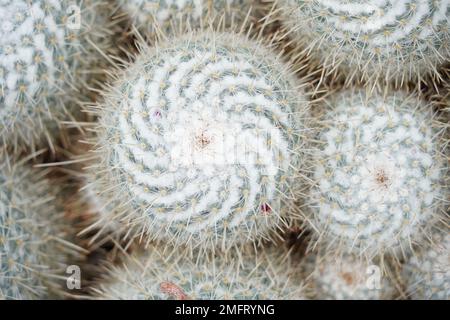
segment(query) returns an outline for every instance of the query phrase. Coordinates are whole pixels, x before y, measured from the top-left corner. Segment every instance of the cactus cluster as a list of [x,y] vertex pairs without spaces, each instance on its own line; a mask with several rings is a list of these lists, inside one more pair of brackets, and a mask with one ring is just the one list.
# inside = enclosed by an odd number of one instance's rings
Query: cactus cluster
[[432,120],[433,116],[431,108],[419,99],[399,92],[384,97],[377,95],[369,96],[359,90],[349,90],[328,99],[329,110],[320,122],[321,131],[314,163],[314,185],[311,190],[311,223],[318,232],[320,240],[335,248],[372,257],[384,253],[394,253],[408,251],[412,244],[425,241],[434,223],[442,217],[447,194],[444,181],[446,173],[446,167],[441,151],[440,137],[443,133]]
[[416,255],[412,256],[405,266],[406,290],[409,297],[421,300],[425,299],[442,300],[450,300],[450,236],[447,229],[447,233],[440,232],[435,234],[433,238],[433,245],[425,250],[423,250]]
[[134,25],[145,35],[154,36],[158,34],[177,34],[180,28],[184,30],[187,27],[193,29],[212,22],[225,24],[225,26],[243,22],[251,12],[252,5],[256,5],[256,2],[247,0],[202,0],[198,1],[190,0],[118,0],[119,6],[131,19]]
[[301,162],[305,143],[301,136],[305,126],[303,120],[308,110],[308,99],[282,62],[270,51],[242,36],[225,33],[201,32],[197,34],[176,38],[156,50],[144,50],[110,91],[105,93],[105,101],[99,106],[101,116],[97,130],[96,147],[99,158],[88,173],[91,195],[97,195],[97,203],[104,203],[100,215],[104,223],[110,221],[125,222],[126,228],[136,228],[135,234],[140,237],[143,231],[152,239],[206,247],[218,245],[226,248],[247,240],[266,238],[283,223],[283,218],[293,207],[297,169]]
[[347,75],[347,80],[357,79],[372,80],[394,80],[399,84],[409,81],[419,81],[427,74],[437,75],[439,66],[450,59],[450,1],[446,0],[334,0],[330,1],[316,0],[277,0],[282,20],[292,37],[311,54],[316,56],[324,65],[333,69],[339,68],[340,73]]
[[1,21],[0,36],[0,144],[5,145],[24,145],[33,147],[40,146],[45,139],[52,144],[61,125],[57,120],[73,120],[72,114],[76,111],[74,95],[82,86],[80,84],[89,81],[90,73],[101,66],[92,64],[100,62],[101,55],[91,44],[90,39],[94,39],[96,48],[102,48],[104,42],[102,29],[106,27],[106,18],[100,7],[100,1],[92,0],[74,2],[67,0],[58,1],[42,0],[1,0],[0,5],[0,17]]
[[259,299],[263,300],[286,299],[304,299],[302,286],[298,276],[298,270],[292,266],[285,252],[279,248],[269,248],[258,254],[251,250],[231,254],[227,257],[221,256],[211,256],[203,257],[201,261],[196,263],[192,260],[174,253],[170,255],[152,246],[142,255],[134,255],[128,259],[123,267],[114,267],[110,274],[110,282],[102,285],[97,291],[97,295],[103,299],[150,300],[205,300],[217,299],[222,300],[240,300]]
[[70,227],[65,223],[62,205],[57,198],[58,191],[45,178],[46,170],[35,170],[30,168],[23,162],[2,153],[0,157],[0,293],[0,299],[43,299],[61,290],[59,277],[63,276],[68,259],[76,256],[76,252],[72,246],[68,245],[70,237]]
[[450,0],[4,0],[0,0],[0,299],[88,298],[93,299],[371,299],[449,299],[449,127]]

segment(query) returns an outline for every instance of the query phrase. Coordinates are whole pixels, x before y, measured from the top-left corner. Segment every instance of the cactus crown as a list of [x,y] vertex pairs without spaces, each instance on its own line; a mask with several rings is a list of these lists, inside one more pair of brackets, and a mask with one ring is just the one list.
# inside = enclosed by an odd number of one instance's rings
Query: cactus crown
[[168,255],[154,247],[145,254],[140,256],[135,255],[130,257],[122,268],[113,267],[110,274],[111,282],[102,285],[97,291],[100,298],[109,299],[146,300],[150,299],[165,300],[169,299],[180,300],[192,299],[196,300],[209,299],[219,300],[268,299],[302,299],[302,285],[297,282],[296,274],[283,250],[265,250],[256,256],[254,252],[243,251],[229,260],[224,256],[208,257],[204,256],[196,263],[179,255],[175,257],[176,253]]
[[97,144],[101,163],[90,172],[91,189],[102,198],[105,204],[114,202],[115,210],[105,210],[104,222],[118,220],[125,215],[133,226],[147,233],[151,238],[207,246],[219,244],[226,247],[242,241],[269,235],[281,222],[281,216],[289,210],[294,188],[295,168],[301,160],[303,141],[300,136],[308,105],[307,99],[287,69],[272,52],[239,35],[224,33],[202,32],[197,34],[176,38],[159,50],[142,53],[110,92],[106,92],[101,117]]
[[[100,15],[96,13],[98,3],[93,0],[83,1],[80,7],[68,0],[57,1],[41,0],[32,1],[22,0],[1,0],[0,15],[1,22],[0,38],[0,144],[5,145],[25,144],[33,147],[44,139],[51,141],[52,133],[59,125],[57,119],[70,119],[70,113],[67,94],[72,92],[87,80],[88,66],[100,56],[89,46],[87,39],[91,37],[99,38],[103,25],[99,23]],[[102,47],[103,41],[96,41],[97,46]],[[91,27],[98,23],[96,29]]]
[[334,0],[330,1],[314,0],[310,1],[296,0],[278,0],[278,4],[283,14],[282,18],[296,40],[305,46],[316,51],[324,65],[334,68],[338,63],[342,72],[347,74],[347,80],[351,80],[355,74],[366,80],[393,79],[399,83],[409,80],[420,80],[424,73],[437,73],[437,67],[450,58],[450,39],[449,22],[450,2],[446,0],[385,0],[381,1],[367,0]]
[[437,130],[430,109],[416,98],[399,93],[384,98],[377,95],[370,97],[359,91],[351,90],[337,95],[328,101],[332,111],[328,111],[322,123],[323,131],[320,137],[321,144],[316,155],[316,164],[314,176],[315,185],[312,189],[312,223],[322,238],[333,246],[371,256],[388,251],[393,252],[400,248],[407,250],[427,232],[443,211],[442,205],[448,191],[445,187],[445,169],[438,138],[443,135],[443,130]]
[[1,154],[0,174],[0,299],[25,299],[46,298],[49,293],[55,293],[59,288],[57,277],[64,269],[68,256],[73,253],[65,244],[68,238],[67,228],[64,223],[61,206],[55,200],[55,193],[44,176],[48,173],[44,171],[36,172],[25,165]]

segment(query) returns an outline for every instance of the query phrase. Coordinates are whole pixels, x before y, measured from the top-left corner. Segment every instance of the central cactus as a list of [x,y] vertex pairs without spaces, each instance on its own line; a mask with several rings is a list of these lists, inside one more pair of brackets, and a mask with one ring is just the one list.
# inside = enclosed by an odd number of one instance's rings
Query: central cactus
[[304,118],[308,109],[308,99],[286,67],[272,51],[266,49],[257,42],[236,34],[206,32],[173,39],[158,49],[143,49],[136,62],[125,71],[111,90],[105,94],[96,144],[100,162],[89,171],[87,189],[104,222],[125,222],[125,227],[132,227],[136,236],[141,236],[142,230],[150,237],[168,242],[187,243],[204,246],[219,245],[226,248],[240,242],[269,236],[271,231],[276,230],[292,207],[295,190],[294,181],[304,153],[302,134]]

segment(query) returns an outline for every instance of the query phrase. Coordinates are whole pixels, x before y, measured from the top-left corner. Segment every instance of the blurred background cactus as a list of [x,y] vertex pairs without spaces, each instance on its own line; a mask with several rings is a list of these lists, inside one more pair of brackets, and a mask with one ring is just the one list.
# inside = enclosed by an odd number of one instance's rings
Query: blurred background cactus
[[242,0],[202,0],[198,1],[190,0],[186,1],[182,0],[117,0],[119,7],[138,29],[144,35],[153,38],[156,36],[176,34],[183,30],[190,29],[192,30],[201,27],[210,27],[207,25],[213,23],[218,26],[227,27],[243,24],[246,19],[255,22],[256,18],[257,7],[261,6],[258,1]]
[[350,255],[344,255],[340,256],[311,254],[307,256],[303,263],[304,271],[309,282],[310,289],[307,291],[312,292],[312,298],[317,299],[346,300],[379,300],[392,299],[397,296],[396,290],[392,280],[380,266],[380,261],[363,261],[356,256]]
[[252,250],[246,250],[230,253],[229,257],[207,255],[197,262],[182,255],[177,252],[167,253],[155,247],[150,247],[146,254],[129,256],[123,267],[113,267],[108,281],[96,290],[98,297],[103,299],[148,300],[206,300],[247,300],[304,299],[302,285],[298,277],[299,273],[283,248],[276,247],[268,248],[257,254]]
[[430,73],[435,80],[442,80],[439,68],[450,59],[450,1],[446,0],[381,0],[333,0],[329,1],[315,0],[276,0],[281,22],[300,48],[317,57],[325,67],[329,68],[336,75],[345,75],[347,84],[351,85],[353,80],[382,81],[395,81],[399,86],[408,82],[419,83]]
[[407,290],[406,291],[410,298],[421,300],[446,300],[450,299],[450,236],[447,229],[446,231],[434,234],[432,246],[411,257],[405,266],[404,274],[406,281]]
[[61,121],[75,121],[74,115],[80,112],[76,104],[78,98],[77,93],[84,88],[101,69],[102,51],[107,49],[107,14],[100,0],[90,0],[74,2],[67,0],[57,1],[35,0],[2,0],[0,7],[1,26],[0,31],[0,144],[20,149],[23,145],[35,149],[49,144],[53,145],[58,136],[58,131],[62,126]]
[[47,178],[48,170],[34,169],[22,159],[18,162],[17,158],[6,155],[2,149],[0,168],[0,299],[42,299],[62,296],[64,283],[62,278],[69,263],[81,258],[81,250],[71,242],[75,234],[71,231],[72,227],[64,217],[64,210],[59,188],[51,185]]

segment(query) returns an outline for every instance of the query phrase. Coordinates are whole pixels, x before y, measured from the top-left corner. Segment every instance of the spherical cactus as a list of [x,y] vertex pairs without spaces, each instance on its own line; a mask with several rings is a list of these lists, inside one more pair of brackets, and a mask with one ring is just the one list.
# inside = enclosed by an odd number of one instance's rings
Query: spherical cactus
[[90,183],[86,187],[100,209],[100,225],[111,222],[123,222],[128,235],[139,237],[146,233],[150,239],[207,247],[219,245],[224,248],[249,240],[267,238],[288,218],[300,179],[296,179],[305,152],[302,131],[309,104],[306,96],[284,64],[270,51],[257,42],[236,34],[202,32],[176,38],[157,49],[144,49],[135,62],[123,73],[110,91],[105,93],[105,101],[96,108],[101,110],[98,132],[95,142],[98,156],[87,173]]
[[423,250],[416,255],[412,256],[404,268],[407,287],[407,294],[413,299],[417,299],[450,300],[450,236],[447,229],[447,234],[438,233],[433,236],[433,245],[425,250]]
[[76,108],[70,105],[68,97],[74,96],[77,90],[83,87],[81,84],[90,80],[91,72],[96,72],[98,65],[92,66],[102,58],[97,48],[104,48],[103,30],[106,26],[105,14],[98,12],[100,1],[92,0],[83,1],[78,5],[68,0],[57,1],[37,0],[31,2],[26,0],[1,0],[0,5],[0,140],[1,145],[28,146],[34,147],[46,141],[54,143],[60,123],[56,120],[73,120],[71,110]]
[[0,299],[40,299],[50,297],[62,292],[61,280],[64,275],[69,258],[77,258],[77,251],[75,246],[70,244],[70,228],[65,221],[62,206],[57,199],[57,192],[45,178],[47,171],[37,171],[29,168],[21,162],[13,163],[17,160],[0,154],[0,173]]
[[370,258],[379,254],[406,252],[415,242],[421,242],[423,237],[428,237],[432,227],[442,216],[445,211],[445,201],[448,197],[448,189],[445,182],[446,166],[443,154],[445,144],[440,143],[445,136],[445,124],[441,126],[438,119],[434,119],[431,108],[413,96],[408,96],[400,92],[383,97],[376,94],[369,96],[358,90],[349,90],[330,98],[326,103],[329,105],[321,122],[322,131],[319,138],[320,142],[315,157],[314,184],[311,190],[311,216],[309,220],[317,232],[319,239],[333,248],[365,255]]
[[193,28],[215,21],[218,23],[225,23],[225,25],[232,25],[238,22],[242,22],[246,19],[247,15],[253,12],[251,9],[255,2],[247,0],[215,0],[217,1],[203,0],[197,1],[191,0],[185,1],[178,0],[174,1],[156,0],[118,0],[120,8],[130,17],[135,26],[145,35],[155,36],[159,31],[167,34],[178,33],[178,29]]
[[337,257],[331,255],[320,257],[318,255],[312,254],[304,259],[304,270],[311,274],[307,277],[309,280],[309,285],[314,299],[349,300],[370,300],[391,299],[395,297],[396,290],[392,282],[387,276],[383,274],[383,269],[380,265],[364,262],[359,258],[352,255],[345,255]]
[[263,249],[257,256],[254,252],[246,251],[234,255],[230,255],[226,258],[222,255],[202,257],[196,264],[193,260],[176,253],[168,254],[152,246],[145,255],[131,255],[122,267],[113,267],[109,275],[110,279],[95,290],[100,299],[151,300],[197,300],[212,299],[216,300],[291,299],[304,299],[301,283],[298,274],[292,266],[285,252],[279,248],[267,250]]
[[324,65],[334,70],[338,65],[341,72],[345,74],[347,81],[355,78],[372,81],[381,80],[395,80],[398,85],[410,80],[419,82],[425,74],[437,75],[437,68],[450,58],[450,0],[382,0],[335,0],[331,1],[313,0],[277,0],[282,22],[293,38],[311,54],[316,55]]

